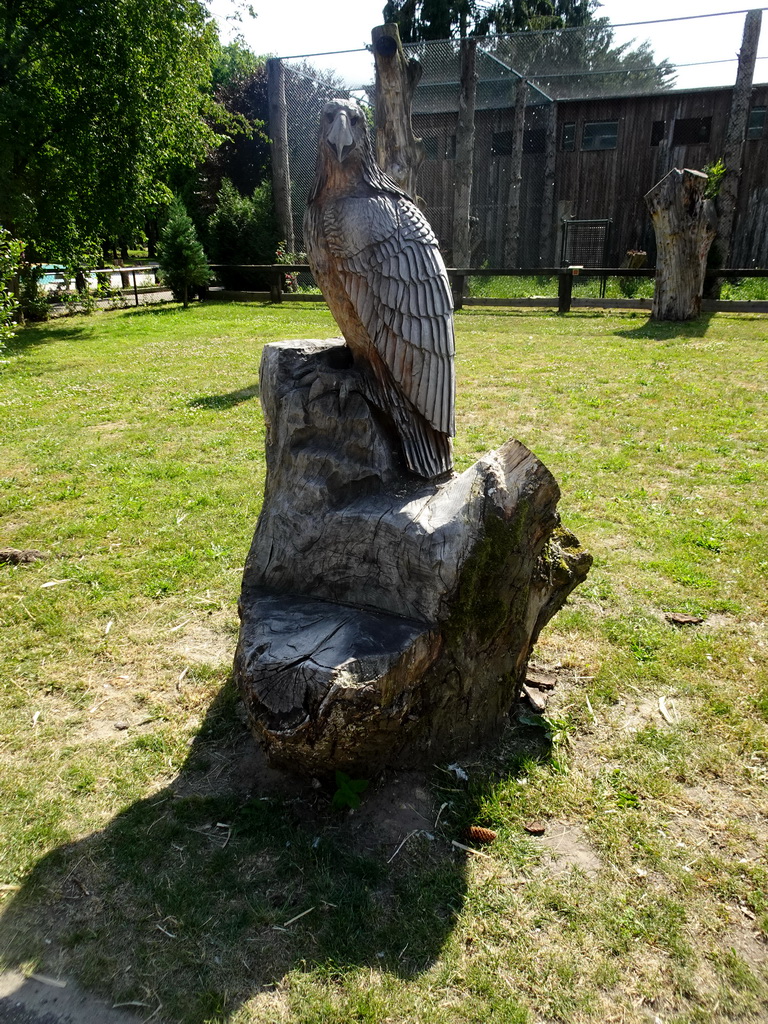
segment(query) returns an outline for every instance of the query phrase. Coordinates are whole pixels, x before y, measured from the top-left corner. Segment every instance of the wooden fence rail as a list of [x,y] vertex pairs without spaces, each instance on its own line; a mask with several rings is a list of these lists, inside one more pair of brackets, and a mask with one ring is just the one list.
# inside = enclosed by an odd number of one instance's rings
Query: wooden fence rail
[[[633,278],[655,276],[655,268],[588,268],[572,266],[553,268],[448,268],[455,308],[459,310],[466,306],[530,306],[557,307],[559,313],[568,313],[572,307],[650,309],[652,299],[637,299],[573,298],[573,283],[575,277],[606,279],[610,277]],[[558,295],[528,298],[473,298],[466,295],[467,281],[470,277],[555,277],[558,281]],[[269,301],[282,302],[285,296],[293,300],[314,297],[285,292],[283,275],[298,273],[312,274],[308,264],[271,264],[267,265],[233,265],[231,269],[256,271],[270,279]],[[768,313],[768,300],[704,300],[702,309],[735,312],[748,311]],[[768,268],[743,268],[711,271],[707,275],[707,282],[734,280],[746,278],[768,278]],[[225,290],[217,294],[224,299],[234,294]],[[237,292],[239,297],[253,296],[261,293]],[[212,265],[211,270],[227,269],[225,265]]]

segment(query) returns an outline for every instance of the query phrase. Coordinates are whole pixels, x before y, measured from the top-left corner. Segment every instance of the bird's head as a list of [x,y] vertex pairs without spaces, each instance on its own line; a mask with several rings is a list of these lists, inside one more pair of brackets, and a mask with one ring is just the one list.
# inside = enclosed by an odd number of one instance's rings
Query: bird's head
[[383,173],[376,162],[364,112],[355,101],[337,98],[328,102],[323,106],[320,116],[319,139],[315,181],[308,200],[311,204],[325,191],[347,193],[362,188],[370,188],[400,196],[406,196],[404,192]]
[[355,102],[342,99],[334,99],[325,104],[321,113],[320,136],[320,145],[326,149],[326,156],[330,153],[342,165],[356,154],[358,159],[364,156],[367,142],[367,131],[364,113]]

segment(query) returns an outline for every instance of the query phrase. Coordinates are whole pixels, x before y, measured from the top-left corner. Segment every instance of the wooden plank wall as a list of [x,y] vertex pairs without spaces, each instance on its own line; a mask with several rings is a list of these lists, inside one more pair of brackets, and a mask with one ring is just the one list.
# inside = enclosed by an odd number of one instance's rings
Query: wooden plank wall
[[[673,167],[702,168],[722,155],[731,99],[730,87],[630,97],[561,101],[556,106],[557,138],[554,209],[555,219],[564,211],[578,219],[612,219],[613,225],[611,264],[618,266],[629,249],[646,249],[651,264],[655,258],[655,238],[643,198],[646,192]],[[511,157],[492,153],[493,133],[512,130],[512,109],[477,111],[473,193],[474,265],[503,266],[503,242]],[[760,139],[746,141],[733,248],[733,266],[768,266],[768,122]],[[438,159],[425,160],[417,187],[429,218],[445,252],[450,256],[452,222],[453,170],[451,136],[455,134],[456,114],[451,112],[413,115],[415,133],[437,139]],[[523,188],[520,248],[520,266],[551,265],[551,253],[543,253],[541,232],[545,153],[529,151],[540,129],[542,140],[547,108],[533,105],[527,109],[526,122],[529,144],[523,158]],[[584,123],[599,121],[618,121],[617,148],[610,150],[585,151],[581,148]],[[712,117],[709,143],[681,146],[672,146],[675,119]],[[562,126],[567,123],[575,124],[575,148],[569,152],[562,149]],[[752,106],[768,106],[768,84],[753,88]],[[659,120],[665,122],[665,135],[659,145],[651,145],[652,125]]]
[[[493,133],[511,131],[513,126],[513,110],[478,110],[476,117],[472,202],[473,265],[481,266],[485,261],[494,266],[503,266],[503,242],[507,216],[507,203],[513,159],[511,155],[496,155],[493,151]],[[428,159],[422,164],[416,191],[443,250],[450,258],[452,245],[453,149],[451,140],[456,131],[456,115],[451,113],[412,115],[415,134],[428,138],[437,151],[437,159]],[[523,152],[519,263],[522,267],[539,264],[545,160],[544,138],[546,111],[543,106],[530,106],[526,112],[526,133],[541,133],[540,152]]]
[[[655,259],[655,237],[643,198],[646,192],[673,167],[701,169],[722,156],[731,102],[731,88],[721,88],[621,98],[558,102],[557,107],[557,146],[556,203],[578,219],[610,218],[613,222],[612,264],[619,266],[628,249],[645,249],[652,264]],[[768,128],[767,124],[760,139],[746,140],[732,261],[734,266],[765,266],[768,262]],[[586,122],[618,120],[618,144],[615,150],[583,151],[581,147],[583,127]],[[710,140],[705,144],[672,146],[675,119],[712,117]],[[562,149],[562,126],[567,123],[575,124],[575,149],[569,153]],[[768,84],[753,88],[752,106],[768,106]],[[665,134],[659,145],[651,146],[653,122],[665,121]]]

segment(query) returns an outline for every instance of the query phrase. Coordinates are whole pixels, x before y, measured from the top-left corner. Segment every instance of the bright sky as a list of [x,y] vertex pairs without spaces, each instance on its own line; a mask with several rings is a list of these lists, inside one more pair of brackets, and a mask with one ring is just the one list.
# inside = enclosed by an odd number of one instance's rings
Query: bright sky
[[[241,23],[230,20],[238,5],[235,0],[209,0],[209,8],[219,22],[224,39],[241,32],[249,46],[258,53],[290,56],[362,48],[369,44],[371,29],[382,22],[383,0],[326,0],[325,4],[312,0],[252,0],[257,16],[255,21],[245,14]],[[667,58],[674,64],[725,60],[736,57],[741,43],[745,14],[642,25],[616,30],[616,42],[651,40],[656,59]],[[629,22],[662,20],[684,16],[747,10],[750,6],[762,7],[766,0],[751,3],[738,0],[645,0],[641,5],[634,0],[602,0],[601,14],[608,17],[614,25]],[[677,87],[694,87],[734,83],[737,64],[733,62],[679,69]],[[372,60],[366,53],[313,60],[316,66],[333,69],[352,86],[371,81]],[[764,10],[758,61],[755,74],[756,81],[768,82],[768,11]]]

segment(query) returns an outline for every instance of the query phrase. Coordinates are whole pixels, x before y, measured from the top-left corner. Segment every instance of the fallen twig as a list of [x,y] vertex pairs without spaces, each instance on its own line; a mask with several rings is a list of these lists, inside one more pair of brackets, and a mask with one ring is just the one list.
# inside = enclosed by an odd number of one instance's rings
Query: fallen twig
[[443,811],[449,806],[449,802],[444,802],[441,806],[439,810],[433,827],[436,829]]
[[489,855],[465,845],[455,840],[450,840],[453,846],[463,851],[471,853],[482,858],[493,860],[494,858]]
[[56,979],[40,974],[33,972],[31,972],[27,977],[46,985],[57,988],[64,988],[67,986],[67,982]]
[[671,725],[675,725],[675,721],[667,708],[665,699],[663,696],[659,698],[658,704],[660,713],[666,722]]
[[297,915],[289,920],[290,921],[285,922],[283,927],[286,928],[293,924],[313,911],[318,907],[314,906],[307,910]]
[[387,862],[387,864],[391,863],[395,858],[405,844],[418,830],[413,830],[405,836]]

